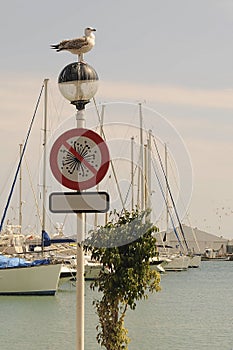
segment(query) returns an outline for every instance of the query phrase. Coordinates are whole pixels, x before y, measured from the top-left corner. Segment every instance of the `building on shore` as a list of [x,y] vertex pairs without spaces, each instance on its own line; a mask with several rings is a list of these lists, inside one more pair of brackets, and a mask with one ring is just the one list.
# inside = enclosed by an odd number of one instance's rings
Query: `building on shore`
[[[223,256],[227,254],[233,254],[233,240],[230,240],[223,237],[208,233],[197,228],[193,228],[185,225],[182,225],[183,230],[185,239],[188,245],[190,251],[202,254],[203,256],[207,254],[212,252],[216,256]],[[170,247],[171,251],[176,251],[181,249],[179,242],[173,230],[169,230],[168,232],[161,232],[156,235],[158,245],[166,245]],[[177,232],[179,235],[180,242],[185,248],[185,243],[179,228],[177,228]]]

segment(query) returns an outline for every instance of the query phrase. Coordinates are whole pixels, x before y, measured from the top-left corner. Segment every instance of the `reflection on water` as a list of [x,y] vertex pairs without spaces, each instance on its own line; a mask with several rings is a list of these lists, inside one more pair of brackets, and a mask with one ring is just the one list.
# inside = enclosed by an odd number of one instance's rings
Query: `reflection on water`
[[[233,337],[232,333],[233,319],[232,309],[233,299],[233,262],[223,261],[214,262],[203,262],[200,268],[177,273],[170,272],[162,276],[162,291],[149,296],[148,300],[139,302],[135,311],[129,311],[126,317],[126,323],[131,341],[129,350],[146,350],[150,349],[163,350],[195,350],[199,349],[212,350],[231,350],[233,346]],[[0,329],[1,345],[2,350],[14,350],[17,343],[17,350],[75,350],[76,316],[76,295],[75,288],[67,284],[59,291],[55,297],[0,297],[1,309]],[[98,297],[98,293],[92,291],[89,287],[91,282],[85,282],[85,349],[92,350],[101,349],[96,342],[96,327],[98,319],[92,304],[93,298]]]

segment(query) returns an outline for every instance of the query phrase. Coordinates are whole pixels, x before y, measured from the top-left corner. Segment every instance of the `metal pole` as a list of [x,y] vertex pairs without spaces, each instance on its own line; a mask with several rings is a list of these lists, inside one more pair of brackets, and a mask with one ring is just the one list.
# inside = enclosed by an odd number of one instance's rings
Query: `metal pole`
[[[77,336],[76,343],[76,350],[84,350],[84,254],[82,246],[82,243],[84,239],[85,227],[84,213],[78,213],[77,216],[77,256],[76,279],[76,336]],[[85,126],[84,109],[82,109],[77,111],[76,117],[77,121],[77,128],[84,128]]]

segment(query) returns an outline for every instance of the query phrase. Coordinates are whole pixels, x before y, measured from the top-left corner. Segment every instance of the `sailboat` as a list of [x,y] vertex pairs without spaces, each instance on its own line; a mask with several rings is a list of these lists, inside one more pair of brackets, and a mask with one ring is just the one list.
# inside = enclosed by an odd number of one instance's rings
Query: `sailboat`
[[[192,252],[189,248],[187,240],[185,236],[185,232],[180,220],[176,206],[173,197],[168,180],[167,150],[167,146],[165,143],[165,166],[163,167],[160,156],[158,153],[160,163],[165,180],[166,186],[164,198],[166,206],[166,230],[162,241],[165,248],[165,243],[167,242],[168,222],[169,216],[171,221],[174,233],[177,239],[177,246],[181,250],[169,255],[169,250],[164,249],[164,254],[168,255],[168,257],[172,260],[166,265],[165,270],[168,271],[181,271],[186,270],[190,267],[199,267],[201,260],[201,255],[197,253]],[[178,222],[178,227],[175,227],[174,223],[173,218],[170,211],[171,209],[169,202],[169,197],[170,197],[172,205],[176,218]],[[199,246],[197,241],[193,232],[194,237],[196,241],[196,244],[200,252]]]
[[[0,295],[53,295],[57,292],[62,264],[54,263],[48,259],[42,259],[30,261],[17,257],[7,256],[0,254]],[[45,79],[41,89],[40,95],[34,115],[28,131],[18,166],[15,175],[14,179],[0,225],[0,232],[1,232],[13,192],[16,181],[20,170],[23,157],[36,113],[36,112],[42,92],[45,88],[45,100],[46,102],[47,87],[48,79]]]
[[61,268],[61,264],[51,264],[49,260],[46,259],[29,262],[21,258],[7,257],[0,255],[0,295],[55,295],[57,290],[59,281]]

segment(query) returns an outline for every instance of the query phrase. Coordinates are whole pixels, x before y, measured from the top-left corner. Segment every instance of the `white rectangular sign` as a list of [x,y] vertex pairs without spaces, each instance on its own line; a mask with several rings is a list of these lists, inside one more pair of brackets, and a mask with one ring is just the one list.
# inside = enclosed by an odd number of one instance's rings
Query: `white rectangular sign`
[[49,199],[49,208],[51,212],[56,213],[82,213],[80,212],[87,213],[103,213],[109,211],[109,194],[106,192],[55,192],[50,194]]

